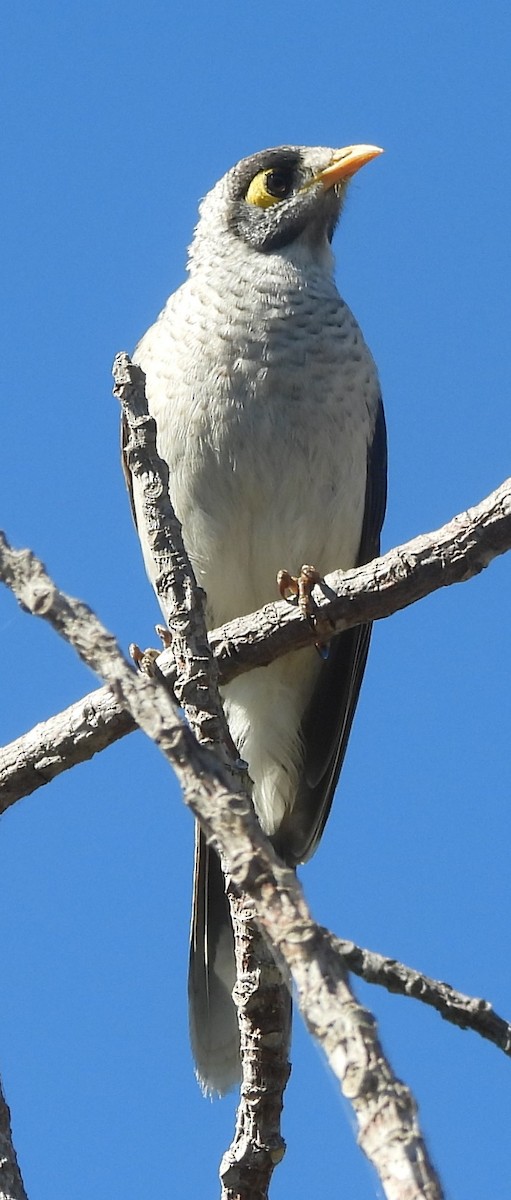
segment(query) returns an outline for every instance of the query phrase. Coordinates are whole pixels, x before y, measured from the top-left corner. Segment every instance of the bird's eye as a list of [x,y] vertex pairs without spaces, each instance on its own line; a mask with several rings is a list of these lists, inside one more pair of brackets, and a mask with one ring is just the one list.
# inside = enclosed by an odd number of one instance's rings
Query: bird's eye
[[283,199],[287,197],[291,189],[292,181],[289,171],[277,168],[266,173],[266,188],[269,194],[276,199]]
[[292,172],[288,169],[276,167],[259,172],[251,182],[245,197],[247,202],[263,208],[271,206],[288,197],[292,190],[293,182]]

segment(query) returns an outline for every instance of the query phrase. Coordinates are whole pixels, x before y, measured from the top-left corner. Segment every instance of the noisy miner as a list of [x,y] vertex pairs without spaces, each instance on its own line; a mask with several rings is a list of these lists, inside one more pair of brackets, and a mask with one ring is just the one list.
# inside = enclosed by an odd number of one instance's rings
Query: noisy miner
[[[279,569],[298,572],[311,562],[320,574],[352,568],[377,556],[386,499],[386,435],[377,371],[357,323],[336,289],[331,243],[351,176],[382,151],[366,144],[340,149],[282,146],[254,154],[235,165],[204,198],[189,255],[188,276],[140,342],[133,357],[146,373],[149,410],[156,420],[159,453],[168,464],[170,495],[197,578],[207,594],[207,619],[211,629],[274,600]],[[311,857],[322,835],[346,749],[368,653],[370,625],[337,635],[324,662],[313,645],[239,677],[223,689],[230,732],[249,770],[257,816],[282,859],[293,867]],[[191,1040],[199,1080],[205,1092],[224,1094],[240,1076],[238,1024],[231,992],[235,981],[232,928],[219,859],[197,831],[189,978]],[[140,538],[147,571],[154,584],[155,570],[141,519]],[[142,504],[135,488],[132,496],[135,521]]]

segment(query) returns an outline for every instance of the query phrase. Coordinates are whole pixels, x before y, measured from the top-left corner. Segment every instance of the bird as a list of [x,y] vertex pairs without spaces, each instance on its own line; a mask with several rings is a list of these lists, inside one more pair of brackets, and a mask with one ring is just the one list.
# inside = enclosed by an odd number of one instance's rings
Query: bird
[[[169,492],[197,580],[207,595],[207,627],[215,627],[275,600],[278,570],[298,572],[310,562],[321,576],[335,569],[347,570],[377,557],[386,503],[387,458],[385,422],[377,369],[356,320],[337,290],[331,244],[351,177],[383,151],[372,145],[350,145],[341,149],[282,145],[245,157],[224,175],[202,201],[188,259],[186,278],[140,341],[132,359],[145,371],[148,408],[156,423],[158,451],[169,467]],[[231,681],[222,691],[230,733],[248,769],[256,815],[282,861],[294,868],[312,856],[323,833],[346,750],[367,658],[371,629],[368,623],[335,636],[324,658],[312,645]],[[191,1041],[198,1079],[205,1093],[224,1095],[240,1078],[238,1023],[232,993],[235,980],[232,927],[220,860],[197,829],[188,987]],[[155,570],[141,514],[141,499],[133,482],[131,499],[147,573],[154,586]]]

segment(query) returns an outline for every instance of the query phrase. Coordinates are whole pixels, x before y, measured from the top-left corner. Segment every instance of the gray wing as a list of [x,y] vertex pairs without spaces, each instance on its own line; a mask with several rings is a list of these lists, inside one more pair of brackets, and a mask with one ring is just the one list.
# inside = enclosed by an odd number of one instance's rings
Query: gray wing
[[[332,641],[329,655],[322,668],[302,725],[302,736],[305,748],[304,768],[295,803],[283,823],[275,840],[276,850],[290,866],[307,860],[316,850],[328,817],[347,746],[366,663],[371,634],[371,623],[344,632]],[[380,534],[386,507],[387,477],[387,454],[386,431],[383,407],[380,400],[372,440],[368,448],[367,477],[364,518],[357,566],[370,561],[379,554]]]

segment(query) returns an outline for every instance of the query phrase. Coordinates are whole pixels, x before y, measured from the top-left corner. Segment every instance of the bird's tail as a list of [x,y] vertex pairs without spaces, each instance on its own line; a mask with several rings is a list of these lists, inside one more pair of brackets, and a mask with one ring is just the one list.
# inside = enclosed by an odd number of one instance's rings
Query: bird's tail
[[196,826],[194,878],[188,985],[190,1036],[199,1081],[206,1094],[224,1094],[241,1079],[238,1020],[232,994],[236,978],[233,934],[228,900],[226,895],[224,878],[219,859],[214,850],[208,846],[200,829]]

